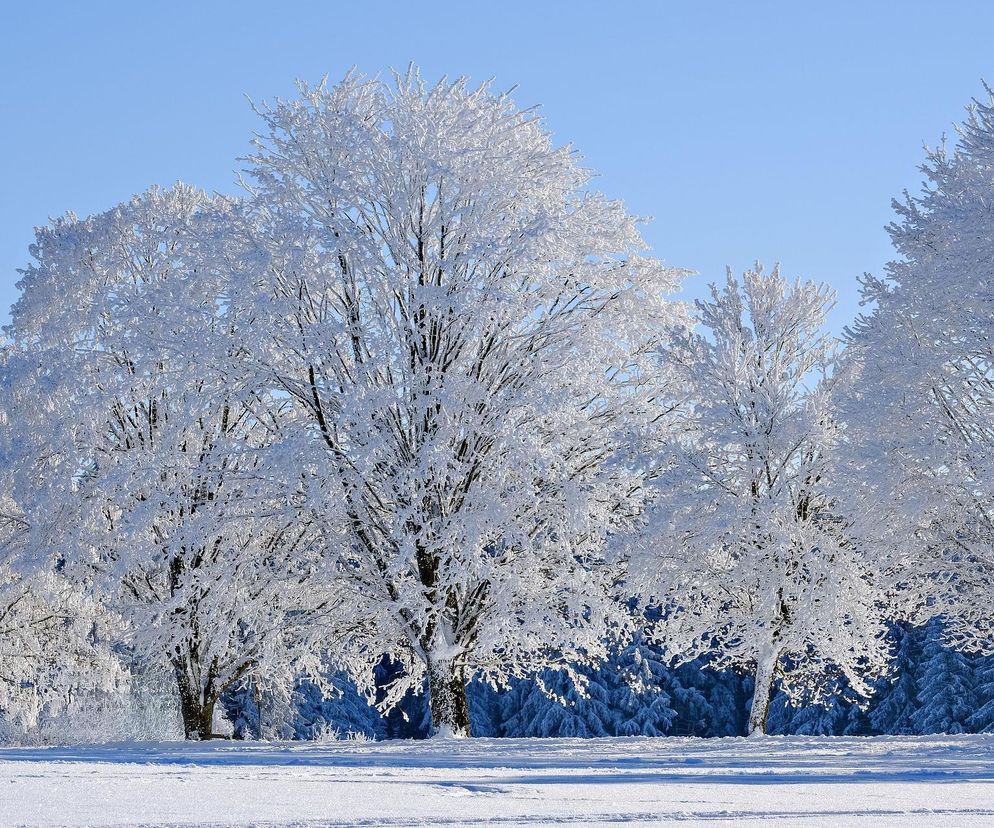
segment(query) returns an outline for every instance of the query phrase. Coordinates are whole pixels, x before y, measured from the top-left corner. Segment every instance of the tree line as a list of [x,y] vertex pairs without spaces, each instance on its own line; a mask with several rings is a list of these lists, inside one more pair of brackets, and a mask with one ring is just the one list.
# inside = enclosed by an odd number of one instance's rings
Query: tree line
[[537,115],[486,84],[426,83],[414,68],[387,81],[351,73],[337,85],[300,86],[298,97],[258,109],[262,128],[244,165],[241,197],[209,195],[185,184],[149,190],[97,216],[64,215],[38,230],[1,356],[0,716],[26,730],[82,699],[134,692],[149,675],[169,682],[187,738],[211,738],[222,696],[239,688],[284,699],[305,675],[321,693],[335,694],[334,675],[386,712],[423,693],[434,733],[471,734],[467,685],[506,689],[530,680],[555,702],[587,697],[605,670],[652,710],[645,674],[611,665],[632,641],[652,642],[660,660],[734,668],[751,676],[747,731],[767,733],[780,689],[792,704],[832,704],[841,690],[865,699],[895,668],[894,624],[940,623],[948,646],[983,653],[991,648],[993,380],[991,364],[994,108],[976,101],[953,146],[927,152],[924,189],[895,203],[894,262],[862,285],[866,310],[839,339],[825,330],[833,291],[756,264],[739,277],[733,273],[692,306],[674,297],[687,273],[652,259],[625,205],[590,189],[591,174],[570,147],[557,147]]

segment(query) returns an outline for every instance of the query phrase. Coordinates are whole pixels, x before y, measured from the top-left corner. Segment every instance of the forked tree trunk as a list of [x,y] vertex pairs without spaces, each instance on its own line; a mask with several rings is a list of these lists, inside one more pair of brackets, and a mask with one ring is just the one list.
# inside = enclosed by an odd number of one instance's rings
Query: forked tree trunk
[[464,670],[448,661],[439,661],[428,664],[428,680],[429,704],[432,720],[433,736],[446,736],[467,737],[471,735],[469,712],[466,691]]
[[773,687],[778,667],[780,651],[772,648],[759,655],[756,665],[755,682],[753,699],[748,722],[748,735],[753,736],[766,734],[767,722]]

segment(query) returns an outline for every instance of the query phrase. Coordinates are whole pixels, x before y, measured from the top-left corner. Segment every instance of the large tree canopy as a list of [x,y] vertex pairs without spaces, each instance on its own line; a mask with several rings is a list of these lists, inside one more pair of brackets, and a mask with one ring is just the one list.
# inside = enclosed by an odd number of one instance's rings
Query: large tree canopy
[[280,102],[262,113],[268,127],[251,159],[252,198],[248,225],[259,253],[233,301],[257,314],[246,347],[261,386],[294,402],[293,425],[314,443],[306,472],[313,509],[323,524],[347,527],[348,542],[336,547],[338,578],[374,606],[383,649],[405,662],[411,682],[427,674],[436,729],[468,730],[463,684],[475,672],[493,677],[530,671],[551,661],[586,660],[601,651],[611,574],[603,559],[605,537],[626,525],[638,510],[641,475],[626,446],[659,413],[650,399],[648,356],[680,317],[679,307],[666,300],[680,275],[643,256],[636,224],[619,203],[585,190],[589,177],[570,148],[556,148],[534,113],[518,109],[508,96],[460,81],[429,86],[414,70],[387,83],[352,74],[336,87],[303,88],[300,101]]
[[994,199],[994,107],[975,102],[953,148],[942,146],[929,152],[923,169],[928,181],[920,194],[894,203],[899,219],[888,228],[897,256],[887,267],[885,278],[864,278],[864,301],[872,307],[849,331],[847,361],[856,379],[838,401],[849,431],[847,496],[875,505],[873,515],[859,526],[866,545],[874,550],[880,568],[903,593],[909,614],[918,620],[942,612],[961,621],[949,632],[990,648],[994,565],[994,294],[994,235],[991,231],[991,204]]

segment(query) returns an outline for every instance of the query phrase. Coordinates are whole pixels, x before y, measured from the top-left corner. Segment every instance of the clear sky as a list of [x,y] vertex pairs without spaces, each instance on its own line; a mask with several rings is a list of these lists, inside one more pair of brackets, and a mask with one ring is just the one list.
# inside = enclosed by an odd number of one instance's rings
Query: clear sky
[[429,79],[463,74],[511,87],[520,105],[539,104],[558,141],[575,145],[598,175],[597,187],[653,220],[644,230],[653,251],[668,263],[698,271],[687,292],[698,296],[706,282],[722,278],[726,262],[741,271],[754,260],[781,261],[788,273],[831,283],[841,296],[831,323],[839,330],[858,311],[858,275],[880,271],[890,252],[885,230],[892,198],[919,185],[923,143],[934,144],[959,121],[970,98],[983,94],[982,77],[994,82],[993,2],[601,2],[430,2],[153,2],[13,2],[0,11],[0,307],[5,316],[36,225],[69,209],[81,214],[101,211],[150,185],[183,180],[210,190],[236,193],[235,172],[257,122],[246,101],[292,95],[294,79],[340,78],[352,65],[369,74],[417,62]]

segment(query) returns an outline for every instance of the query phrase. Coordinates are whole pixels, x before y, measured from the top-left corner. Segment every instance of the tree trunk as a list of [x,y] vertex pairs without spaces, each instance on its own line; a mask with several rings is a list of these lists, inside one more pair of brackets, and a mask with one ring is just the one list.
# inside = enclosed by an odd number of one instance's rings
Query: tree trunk
[[463,668],[454,665],[449,661],[438,661],[428,665],[428,681],[429,703],[432,720],[433,736],[445,736],[466,737],[470,736],[470,721]]
[[198,682],[193,681],[182,664],[174,666],[179,693],[181,713],[185,738],[189,740],[206,740],[212,738],[213,732],[213,716],[216,698],[202,692]]
[[780,652],[775,649],[770,649],[763,652],[757,660],[756,667],[754,692],[748,725],[748,735],[753,736],[766,734],[767,721],[773,686],[777,671]]

